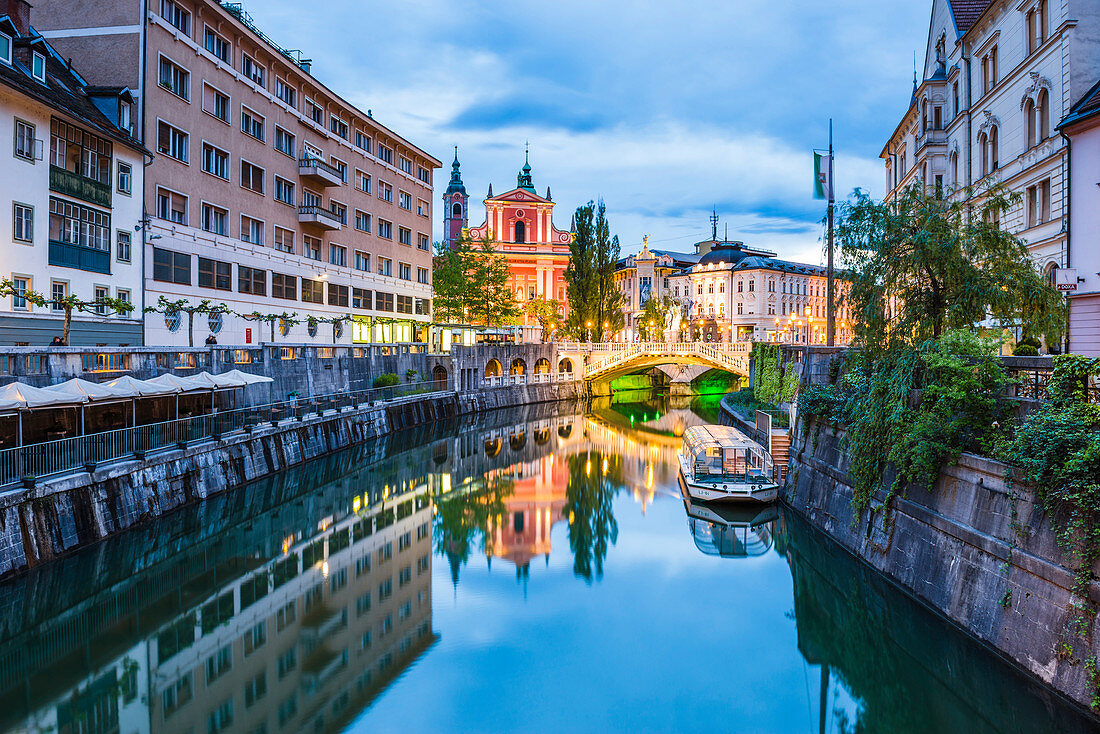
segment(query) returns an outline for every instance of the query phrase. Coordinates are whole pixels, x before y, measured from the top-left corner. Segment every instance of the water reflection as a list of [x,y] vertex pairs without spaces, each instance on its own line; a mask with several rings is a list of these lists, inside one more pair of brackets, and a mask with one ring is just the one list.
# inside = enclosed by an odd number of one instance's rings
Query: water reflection
[[[0,585],[0,730],[76,732],[519,731],[695,730],[872,732],[941,731],[1092,731],[1092,722],[1003,665],[994,656],[916,604],[798,519],[772,508],[713,507],[685,501],[678,487],[674,458],[677,426],[703,419],[694,409],[647,396],[581,410],[554,405],[491,414],[400,435],[338,454],[175,514],[149,526]],[[700,676],[699,661],[753,661],[716,685]]]

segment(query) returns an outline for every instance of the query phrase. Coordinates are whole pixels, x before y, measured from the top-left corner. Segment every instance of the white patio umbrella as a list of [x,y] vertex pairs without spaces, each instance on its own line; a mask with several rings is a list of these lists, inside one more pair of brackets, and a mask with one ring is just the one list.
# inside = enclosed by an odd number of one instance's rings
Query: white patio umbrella
[[[180,389],[174,386],[159,384],[137,379],[128,374],[102,384],[109,387],[117,387],[128,389],[134,398],[143,397],[157,397],[178,394]],[[132,406],[132,422],[136,427],[136,399]],[[177,418],[178,416],[178,396],[176,402]]]
[[265,383],[270,383],[274,382],[273,378],[243,372],[236,369],[217,375],[212,375],[212,378],[216,380],[230,378],[241,381],[242,385]]

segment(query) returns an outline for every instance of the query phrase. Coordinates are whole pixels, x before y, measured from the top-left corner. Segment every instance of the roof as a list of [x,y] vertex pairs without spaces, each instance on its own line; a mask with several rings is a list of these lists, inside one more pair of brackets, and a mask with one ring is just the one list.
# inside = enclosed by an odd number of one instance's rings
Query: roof
[[1058,125],[1056,129],[1062,129],[1096,116],[1100,113],[1100,81],[1098,81],[1082,98],[1071,107],[1068,113]]
[[[25,96],[79,121],[93,131],[136,150],[145,152],[143,146],[126,132],[117,127],[94,103],[90,91],[103,92],[102,88],[88,87],[81,76],[60,57],[40,34],[32,28],[27,36],[19,36],[7,15],[0,16],[0,26],[15,34],[13,60],[12,66],[0,63],[0,82]],[[25,61],[31,59],[30,52],[32,47],[46,58],[46,82],[41,82],[33,76]]]
[[992,4],[992,0],[949,0],[950,7],[955,21],[956,27],[960,35],[965,34],[978,20],[987,8]]
[[691,448],[697,448],[705,446],[719,446],[725,448],[754,448],[758,450],[762,448],[758,443],[752,440],[739,430],[731,426],[713,425],[699,425],[688,428],[684,433],[684,443]]

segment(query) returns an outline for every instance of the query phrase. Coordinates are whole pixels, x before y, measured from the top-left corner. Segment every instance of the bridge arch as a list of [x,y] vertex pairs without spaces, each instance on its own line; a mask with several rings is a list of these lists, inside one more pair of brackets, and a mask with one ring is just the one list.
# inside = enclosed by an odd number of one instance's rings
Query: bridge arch
[[510,368],[510,375],[524,375],[527,371],[527,366],[525,361],[521,358],[518,357],[512,360]]

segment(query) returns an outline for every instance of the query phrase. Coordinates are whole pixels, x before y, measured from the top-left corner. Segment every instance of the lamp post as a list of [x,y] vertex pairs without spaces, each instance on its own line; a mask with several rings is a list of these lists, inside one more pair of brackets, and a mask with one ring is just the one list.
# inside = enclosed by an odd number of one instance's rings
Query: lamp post
[[591,320],[586,322],[586,327],[588,338],[588,342],[592,344],[592,332],[591,330],[592,324]]

